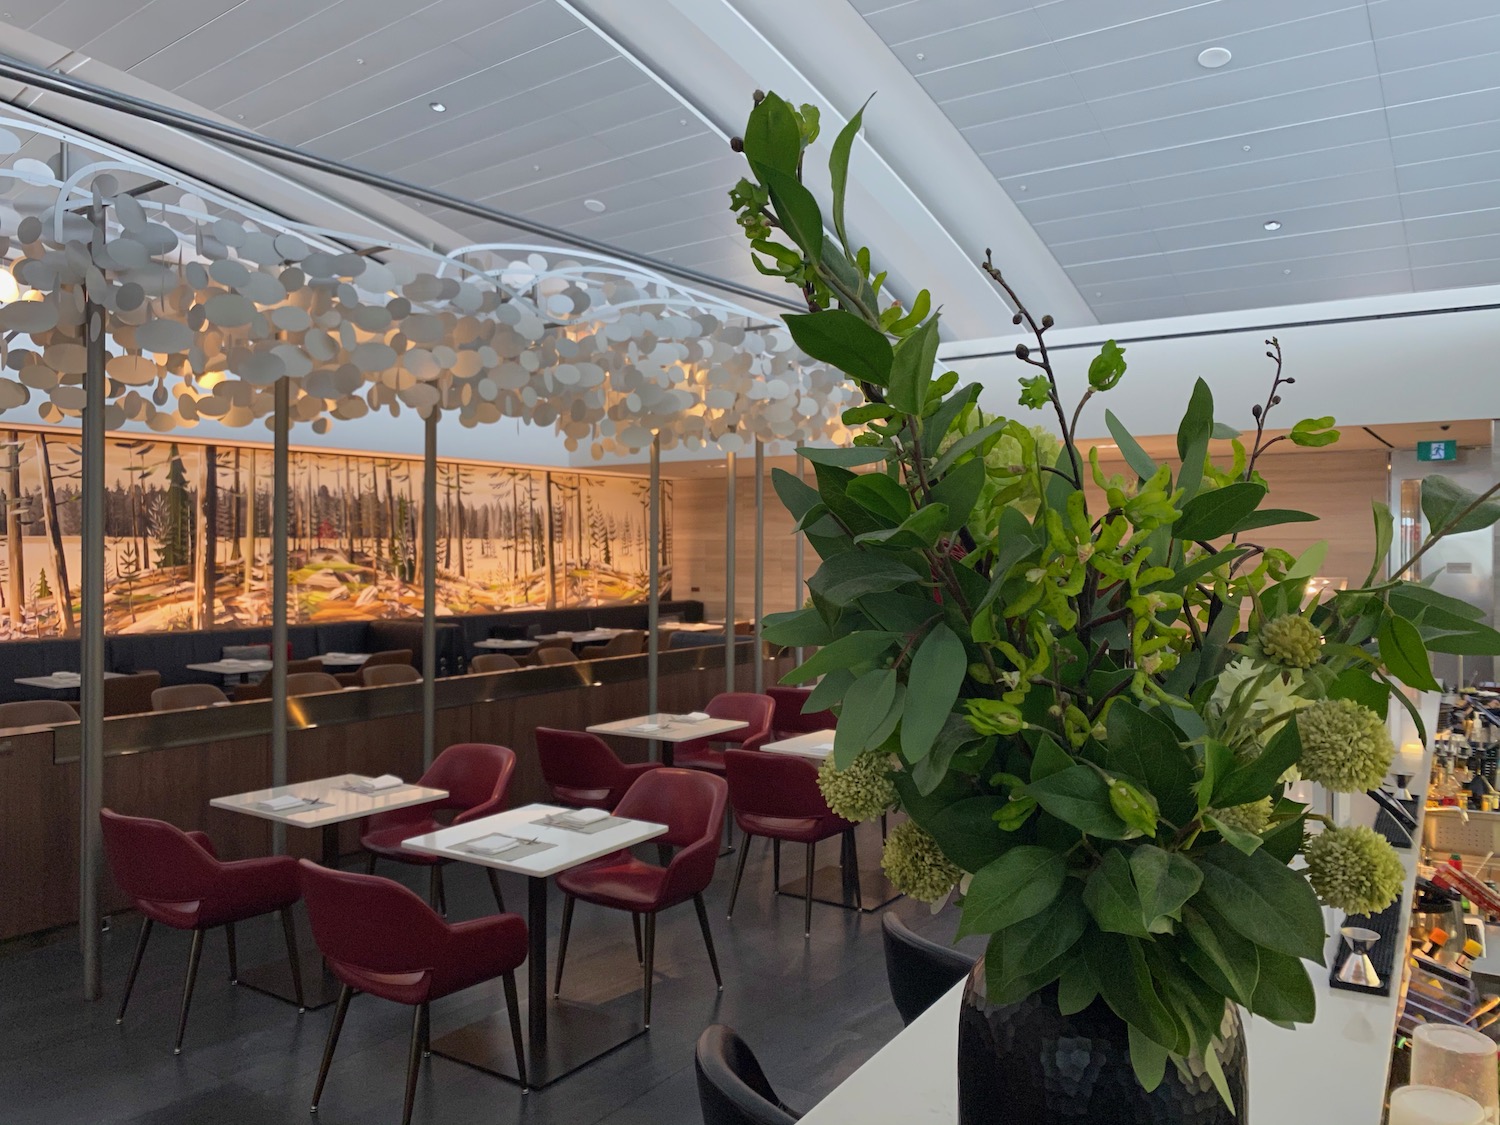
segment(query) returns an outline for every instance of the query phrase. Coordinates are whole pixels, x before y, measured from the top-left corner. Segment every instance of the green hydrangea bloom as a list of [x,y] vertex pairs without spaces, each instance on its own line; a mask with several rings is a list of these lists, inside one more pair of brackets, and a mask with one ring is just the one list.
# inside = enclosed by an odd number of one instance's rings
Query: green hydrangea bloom
[[1259,634],[1260,649],[1267,659],[1282,666],[1305,669],[1315,664],[1319,659],[1324,638],[1320,630],[1308,620],[1298,614],[1288,614],[1273,619],[1265,624]]
[[891,831],[885,845],[882,857],[882,870],[898,891],[920,901],[931,903],[939,902],[953,890],[962,875],[962,871],[944,855],[933,838],[914,821],[904,821]]
[[1273,806],[1272,797],[1267,797],[1257,801],[1223,809],[1213,809],[1213,816],[1231,828],[1237,828],[1257,835],[1264,831],[1269,822]]
[[1404,867],[1388,840],[1363,825],[1328,829],[1313,837],[1304,848],[1309,883],[1324,903],[1347,914],[1376,914],[1398,898],[1404,879]]
[[824,759],[818,774],[819,787],[830,809],[844,819],[855,822],[870,820],[882,815],[896,804],[897,794],[890,776],[891,762],[889,755],[878,751],[869,751],[859,755],[843,770],[837,768],[831,755]]
[[1297,721],[1303,749],[1299,765],[1303,777],[1336,792],[1364,792],[1379,786],[1391,764],[1394,748],[1384,721],[1372,710],[1349,699],[1319,700],[1297,714]]

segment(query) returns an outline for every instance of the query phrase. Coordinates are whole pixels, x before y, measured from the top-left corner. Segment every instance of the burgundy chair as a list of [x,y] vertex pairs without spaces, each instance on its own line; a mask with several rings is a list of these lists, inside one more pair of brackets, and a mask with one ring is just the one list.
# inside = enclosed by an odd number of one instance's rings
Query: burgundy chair
[[623,763],[602,739],[590,733],[539,727],[535,731],[537,750],[543,776],[554,800],[565,805],[610,810],[615,808],[638,777],[660,767],[659,763],[650,762],[631,764]]
[[679,849],[663,867],[646,863],[624,850],[557,874],[556,882],[565,895],[554,995],[559,995],[574,906],[578,900],[630,912],[637,925],[644,916],[644,1024],[650,1026],[657,913],[691,899],[694,903],[717,986],[722,992],[722,982],[702,893],[713,879],[728,792],[724,779],[704,772],[664,767],[649,771],[636,780],[614,811],[618,816],[664,824],[669,830],[655,842]]
[[772,740],[773,701],[766,696],[752,693],[733,692],[716,695],[703,710],[713,718],[746,722],[749,727],[722,735],[680,743],[675,748],[673,759],[675,765],[723,774],[725,768],[723,752],[711,748],[710,742],[730,743],[742,750],[757,750],[766,742]]
[[810,936],[815,849],[818,842],[853,831],[855,825],[831,812],[817,784],[818,769],[805,759],[778,754],[730,750],[725,752],[726,776],[735,822],[745,835],[728,906],[728,915],[731,919],[749,853],[748,838],[756,835],[773,840],[773,882],[779,883],[780,842],[785,841],[806,844],[806,892],[804,908],[804,936]]
[[100,815],[104,848],[115,880],[145,917],[116,1022],[122,1023],[150,935],[155,922],[194,933],[181,1005],[174,1054],[180,1054],[206,929],[225,926],[231,982],[238,978],[234,923],[274,911],[280,911],[298,1007],[303,1008],[303,994],[295,932],[289,908],[300,898],[296,861],[286,855],[229,862],[220,861],[208,836],[199,831],[185,832],[161,820],[124,816],[105,808]]
[[527,1080],[514,970],[526,960],[527,927],[518,915],[502,914],[455,924],[444,923],[418,896],[400,884],[384,878],[335,870],[300,860],[301,885],[316,942],[330,970],[342,983],[310,1107],[316,1113],[348,1007],[356,990],[414,1008],[402,1124],[410,1123],[421,1057],[429,1048],[430,1002],[497,977],[502,978],[520,1082],[524,1090]]
[[832,710],[824,710],[808,714],[803,712],[803,707],[812,693],[811,689],[795,687],[773,686],[767,688],[765,693],[773,702],[774,708],[772,725],[778,739],[835,728],[837,719]]
[[[502,811],[516,761],[514,753],[507,747],[482,743],[458,743],[442,751],[416,784],[447,791],[449,796],[436,802],[372,815],[367,820],[360,844],[369,853],[367,872],[373,876],[378,857],[430,869],[429,892],[432,905],[445,916],[446,902],[441,868],[449,861],[404,850],[401,841],[446,827],[433,816],[441,810],[457,810],[449,824],[460,824]],[[495,870],[485,867],[498,908],[504,914],[505,906]]]

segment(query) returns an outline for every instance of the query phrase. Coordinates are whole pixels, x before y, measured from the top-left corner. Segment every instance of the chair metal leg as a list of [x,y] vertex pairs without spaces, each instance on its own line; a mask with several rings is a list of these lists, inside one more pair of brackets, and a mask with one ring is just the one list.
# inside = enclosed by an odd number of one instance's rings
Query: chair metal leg
[[423,1059],[429,1057],[431,1053],[430,1044],[430,1004],[421,1005],[423,1016],[421,1034],[421,1051]]
[[128,975],[116,1023],[121,1024],[124,1018],[146,947],[154,926],[154,921],[149,918],[144,918],[131,968]]
[[[694,903],[707,950],[718,991],[723,992],[723,985],[705,904],[701,893],[694,896]],[[743,850],[748,852],[748,835],[743,842]]]
[[414,1102],[422,1054],[422,1031],[426,1009],[426,1004],[416,1005],[413,1020],[402,1121],[402,1125],[410,1125]]
[[780,874],[781,860],[781,841],[778,839],[772,839],[773,853],[773,889],[779,889],[781,878]]
[[301,969],[301,964],[296,935],[295,923],[289,906],[281,909],[280,913],[288,955],[290,972],[293,984],[294,996],[300,1013],[305,1012],[306,1008]]
[[572,920],[576,902],[575,898],[570,895],[565,897],[563,909],[557,964],[554,985],[554,997],[559,996]]
[[525,1056],[525,1046],[522,1033],[517,987],[513,971],[503,974],[502,980],[516,1059],[518,1078],[524,1094],[529,1088]]
[[486,871],[493,896],[496,902],[498,910],[502,914],[507,912],[501,886],[495,869],[486,867]]
[[225,931],[229,968],[229,980],[231,984],[238,984],[237,953],[235,923],[230,922],[225,925]]
[[805,890],[804,921],[805,937],[810,937],[810,933],[815,860],[815,843],[808,843],[806,850],[806,869]]
[[644,957],[642,943],[641,924],[639,914],[632,912],[631,917],[634,938],[638,964],[644,964]]
[[429,897],[432,907],[441,915],[446,917],[447,912],[446,907],[445,890],[441,864],[437,864],[430,867],[429,890]]
[[341,988],[325,1047],[309,1111],[316,1114],[329,1071],[336,1046],[354,990],[346,984]]
[[750,850],[748,845],[749,837],[747,836],[743,846],[741,847],[735,875],[732,885],[731,895],[728,905],[726,917],[732,919],[734,910]]
[[644,1024],[646,1029],[650,1029],[654,967],[654,959],[657,915],[653,912],[645,915],[644,932]]
[[366,874],[371,875],[375,874],[377,860],[377,856],[373,851],[367,854],[366,870]]
[[188,1014],[202,952],[204,930],[194,929],[187,972],[184,984],[177,1035],[174,1047],[174,1054],[180,1054],[184,1037]]

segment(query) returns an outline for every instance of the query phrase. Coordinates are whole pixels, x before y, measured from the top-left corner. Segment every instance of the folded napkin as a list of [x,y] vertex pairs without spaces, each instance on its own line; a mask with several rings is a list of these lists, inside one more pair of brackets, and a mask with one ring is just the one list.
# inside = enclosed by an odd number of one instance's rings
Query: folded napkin
[[605,810],[590,808],[573,810],[556,818],[560,822],[578,826],[585,826],[608,818],[611,814]]
[[468,842],[463,845],[465,850],[482,855],[497,855],[520,846],[521,840],[501,834],[491,834]]
[[60,671],[51,673],[51,677],[56,680],[63,681],[72,681],[76,682],[80,680],[80,674],[75,671]]
[[660,730],[665,729],[665,724],[653,723],[640,723],[629,729],[634,732],[643,733],[655,732]]
[[399,787],[405,784],[402,779],[394,775],[388,774],[373,778],[354,776],[350,778],[347,787],[360,793],[373,793]]
[[223,658],[220,662],[221,666],[234,668],[252,666],[259,662],[256,661],[238,658]]
[[708,713],[695,711],[678,716],[682,722],[696,723],[709,720],[711,717]]
[[272,811],[284,811],[311,803],[309,799],[294,795],[284,795],[259,801],[259,807]]

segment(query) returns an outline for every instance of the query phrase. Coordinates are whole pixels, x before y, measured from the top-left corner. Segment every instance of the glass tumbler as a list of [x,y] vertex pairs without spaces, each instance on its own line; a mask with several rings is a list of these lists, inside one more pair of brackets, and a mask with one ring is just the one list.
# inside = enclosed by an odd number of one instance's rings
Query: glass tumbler
[[1486,1035],[1466,1026],[1428,1023],[1414,1030],[1411,1061],[1411,1083],[1418,1085],[1438,1086],[1466,1095],[1483,1107],[1485,1125],[1496,1125],[1500,1106],[1500,1077],[1497,1073],[1497,1044]]
[[1422,1085],[1409,1085],[1391,1091],[1388,1125],[1482,1125],[1485,1119],[1483,1106],[1466,1096],[1440,1087]]

